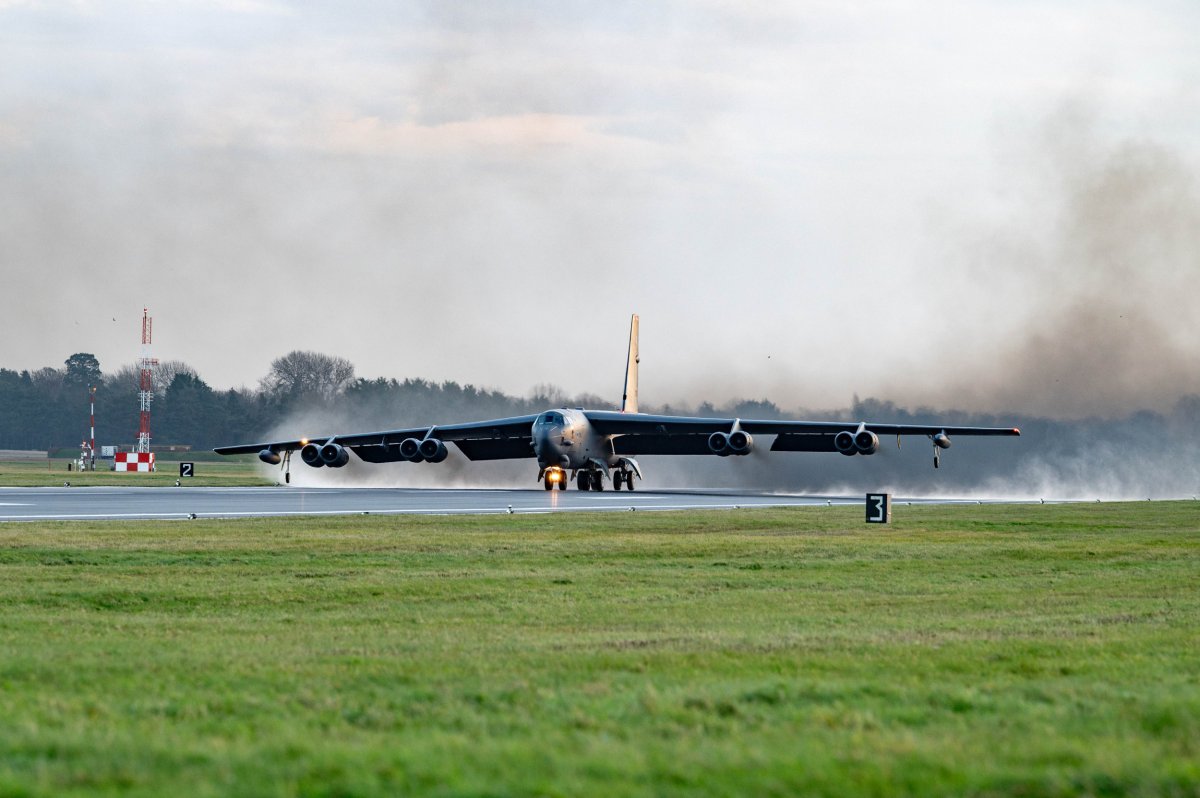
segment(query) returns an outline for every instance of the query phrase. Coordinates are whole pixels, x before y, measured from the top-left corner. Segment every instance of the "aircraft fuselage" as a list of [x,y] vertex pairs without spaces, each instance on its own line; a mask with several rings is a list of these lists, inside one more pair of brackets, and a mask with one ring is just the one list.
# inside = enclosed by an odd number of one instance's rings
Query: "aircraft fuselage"
[[564,489],[569,480],[568,471],[577,480],[580,490],[603,490],[603,477],[607,476],[618,491],[623,486],[628,490],[634,490],[634,477],[641,478],[641,470],[634,458],[615,454],[613,439],[619,436],[598,432],[583,410],[563,408],[544,412],[534,420],[531,437],[534,451],[539,463],[538,478],[547,490],[555,488]]
[[565,469],[593,468],[598,462],[610,467],[617,466],[620,459],[613,453],[612,436],[597,433],[581,409],[560,409],[542,413],[534,423],[532,430],[532,441],[540,468],[557,467]]

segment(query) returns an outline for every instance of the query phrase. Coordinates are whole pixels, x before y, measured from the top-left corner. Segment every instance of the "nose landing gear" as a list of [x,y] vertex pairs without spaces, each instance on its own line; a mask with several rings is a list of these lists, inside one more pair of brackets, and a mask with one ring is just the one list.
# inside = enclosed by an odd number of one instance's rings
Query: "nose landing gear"
[[567,475],[563,469],[556,467],[545,468],[542,477],[545,491],[549,491],[556,488],[561,491],[566,489]]

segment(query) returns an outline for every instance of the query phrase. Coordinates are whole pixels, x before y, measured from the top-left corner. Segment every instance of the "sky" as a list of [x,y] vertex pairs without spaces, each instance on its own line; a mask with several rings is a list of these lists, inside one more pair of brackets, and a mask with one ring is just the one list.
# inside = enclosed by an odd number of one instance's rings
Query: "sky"
[[138,358],[142,307],[153,314],[155,356],[187,363],[216,388],[256,386],[275,358],[297,348],[348,358],[361,376],[454,380],[523,395],[546,383],[619,401],[630,313],[641,314],[641,398],[647,404],[768,398],[786,409],[845,407],[856,393],[916,405],[1069,418],[1167,409],[1184,394],[1200,392],[1200,78],[1200,6],[1193,2],[727,2],[295,3],[249,0],[0,2],[0,367],[36,369],[91,351],[110,372]]

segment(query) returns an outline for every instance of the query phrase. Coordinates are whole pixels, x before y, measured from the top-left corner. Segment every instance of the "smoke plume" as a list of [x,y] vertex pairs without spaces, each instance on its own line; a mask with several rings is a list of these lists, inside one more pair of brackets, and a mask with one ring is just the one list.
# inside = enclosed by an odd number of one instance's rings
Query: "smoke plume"
[[[922,401],[952,401],[979,410],[1014,411],[1063,419],[1089,417],[1117,418],[1138,408],[1167,412],[1181,396],[1200,392],[1200,314],[1192,310],[1190,300],[1200,293],[1200,205],[1195,166],[1166,146],[1144,138],[1107,142],[1088,109],[1069,105],[1049,120],[1035,140],[1003,163],[1008,175],[1003,193],[1003,221],[960,236],[947,255],[969,265],[955,289],[993,297],[992,306],[973,319],[956,319],[951,334],[965,334],[971,351],[957,351],[947,342],[954,377],[943,381]],[[994,331],[981,339],[972,328],[982,322]],[[898,384],[892,393],[912,395]]]

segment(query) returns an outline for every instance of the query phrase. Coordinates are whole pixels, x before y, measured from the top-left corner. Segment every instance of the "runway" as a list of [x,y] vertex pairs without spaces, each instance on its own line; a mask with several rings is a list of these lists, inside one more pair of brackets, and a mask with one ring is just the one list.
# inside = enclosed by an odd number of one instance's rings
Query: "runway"
[[[653,511],[699,509],[730,509],[744,507],[864,505],[864,496],[810,496],[732,491],[675,491],[599,492],[479,489],[313,488],[102,487],[0,488],[0,521],[69,520],[130,520],[369,514],[479,514],[602,511]],[[946,500],[896,499],[895,502],[928,503]]]

